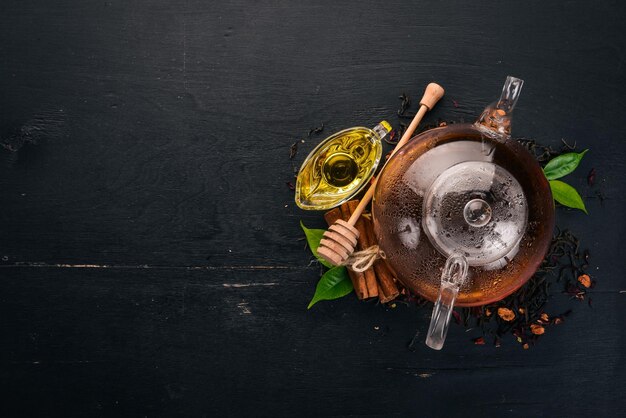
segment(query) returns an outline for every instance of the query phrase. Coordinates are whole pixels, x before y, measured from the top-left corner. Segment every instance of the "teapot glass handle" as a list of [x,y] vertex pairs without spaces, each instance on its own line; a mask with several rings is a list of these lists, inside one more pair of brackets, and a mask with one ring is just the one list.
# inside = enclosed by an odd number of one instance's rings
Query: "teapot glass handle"
[[491,136],[510,136],[511,132],[511,114],[519,98],[524,81],[515,77],[507,76],[500,98],[498,102],[487,107],[480,116],[475,125],[483,132]]
[[462,255],[458,253],[453,253],[447,258],[441,277],[441,286],[438,298],[434,306],[430,324],[426,340],[426,345],[435,350],[440,350],[443,346],[449,326],[450,318],[458,292],[461,286],[465,281],[467,277],[468,265],[466,258]]

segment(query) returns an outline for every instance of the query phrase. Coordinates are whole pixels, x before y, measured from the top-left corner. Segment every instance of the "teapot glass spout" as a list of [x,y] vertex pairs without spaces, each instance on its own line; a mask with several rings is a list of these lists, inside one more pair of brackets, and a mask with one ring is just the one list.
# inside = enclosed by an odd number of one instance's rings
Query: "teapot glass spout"
[[510,76],[508,76],[503,87],[502,93],[499,101],[487,107],[483,112],[475,124],[476,127],[486,134],[492,137],[509,137],[511,133],[511,114],[519,98],[524,80]]

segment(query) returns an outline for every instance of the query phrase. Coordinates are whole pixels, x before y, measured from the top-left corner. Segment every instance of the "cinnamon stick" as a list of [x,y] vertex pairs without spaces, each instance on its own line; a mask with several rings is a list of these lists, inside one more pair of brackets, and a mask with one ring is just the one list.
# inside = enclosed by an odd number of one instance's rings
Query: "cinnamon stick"
[[[363,216],[359,218],[354,226],[359,232],[359,237],[357,243],[358,250],[363,250],[370,247],[372,244],[370,241],[370,236],[367,232]],[[378,286],[376,278],[376,274],[373,268],[364,271],[365,280],[367,287],[369,297],[375,297],[379,295]],[[352,213],[359,204],[359,200],[352,200],[341,205],[342,216],[349,218]]]
[[[353,285],[354,290],[356,295],[359,300],[365,299],[369,297],[368,290],[366,283],[365,275],[348,269],[348,273]],[[325,213],[324,217],[326,221],[329,226],[334,224],[338,219],[344,219],[342,212],[339,208],[335,208]]]
[[384,260],[377,260],[374,266],[379,286],[379,298],[382,303],[386,303],[396,298],[399,294],[399,289],[395,283],[393,275],[387,266]]
[[[379,298],[382,303],[386,303],[394,299],[399,295],[399,291],[392,273],[383,259],[375,261],[374,268],[379,287]],[[368,236],[368,241],[373,245],[377,244],[373,228],[373,222],[369,219],[363,218],[363,222],[365,226],[365,232]]]

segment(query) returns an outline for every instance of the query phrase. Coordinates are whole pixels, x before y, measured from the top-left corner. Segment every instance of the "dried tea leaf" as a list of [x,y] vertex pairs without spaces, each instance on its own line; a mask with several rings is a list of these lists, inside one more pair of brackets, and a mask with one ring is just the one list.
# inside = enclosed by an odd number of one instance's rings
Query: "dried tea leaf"
[[308,137],[311,137],[312,134],[316,134],[321,133],[324,129],[324,122],[322,122],[320,127],[312,128],[309,130]]
[[298,143],[297,141],[293,143],[290,148],[290,153],[289,158],[292,159],[296,156],[298,149]]

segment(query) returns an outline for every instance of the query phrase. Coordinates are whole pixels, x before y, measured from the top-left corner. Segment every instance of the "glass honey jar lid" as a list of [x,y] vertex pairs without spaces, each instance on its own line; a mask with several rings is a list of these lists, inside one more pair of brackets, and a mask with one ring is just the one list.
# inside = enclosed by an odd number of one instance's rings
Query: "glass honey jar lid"
[[345,129],[330,136],[320,143],[307,157],[301,167],[297,177],[295,197],[296,204],[301,208],[307,210],[325,210],[338,206],[347,201],[360,192],[368,183],[376,171],[382,155],[382,140],[391,130],[391,126],[386,121],[382,121],[372,129],[364,127],[356,127]]

